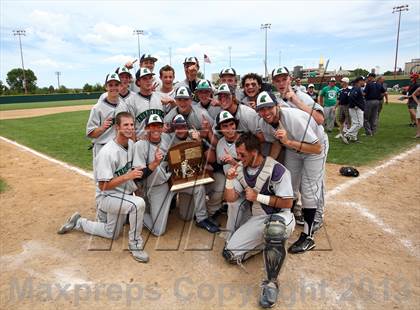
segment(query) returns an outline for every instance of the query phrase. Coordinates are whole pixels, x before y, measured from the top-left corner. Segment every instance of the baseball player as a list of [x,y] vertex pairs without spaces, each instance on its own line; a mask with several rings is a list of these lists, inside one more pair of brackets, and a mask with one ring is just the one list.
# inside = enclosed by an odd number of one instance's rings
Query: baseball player
[[[118,74],[121,84],[120,85],[119,94],[122,101],[124,101],[128,98],[133,95],[135,95],[135,93],[129,89],[132,82],[132,76],[130,71],[127,67],[123,66],[118,68],[114,72]],[[100,96],[99,101],[105,99],[108,95],[107,91]]]
[[[171,135],[172,139],[172,145],[185,141],[189,141],[194,140],[203,141],[202,146],[204,151],[204,155],[206,159],[205,165],[207,170],[212,171],[212,178],[216,181],[204,185],[206,194],[209,198],[206,205],[209,219],[213,224],[218,225],[216,219],[219,213],[215,214],[221,207],[223,196],[225,180],[222,168],[214,164],[216,160],[216,154],[212,147],[201,138],[200,133],[196,130],[188,128],[188,124],[183,115],[179,114],[174,117],[172,124],[174,131]],[[189,204],[190,199],[189,195],[182,194],[178,195],[178,205]]]
[[235,95],[239,103],[245,96],[243,90],[242,90],[237,87],[237,76],[236,71],[234,68],[230,67],[229,68],[225,68],[220,71],[219,76],[220,82],[221,84],[225,83],[234,88],[235,90]]
[[[150,54],[143,54],[140,59],[139,69],[142,68],[146,68],[150,70],[152,72],[154,71],[155,65],[158,60],[158,59]],[[157,89],[160,85],[161,85],[159,80],[154,76],[152,86],[153,84],[153,90]],[[140,92],[139,91],[139,88],[137,84],[132,82],[131,86],[131,90],[136,93]],[[132,61],[128,62],[124,65],[129,69],[132,69],[134,64],[137,60]]]
[[324,197],[325,146],[324,133],[320,128],[312,117],[308,118],[308,114],[298,109],[290,108],[280,108],[275,97],[266,92],[261,92],[257,99],[257,104],[256,109],[261,117],[260,126],[266,140],[271,141],[279,140],[286,148],[284,164],[291,174],[293,189],[295,200],[300,192],[302,204],[304,221],[304,230],[299,238],[289,249],[289,253],[301,253],[312,249],[316,246],[313,239],[314,231],[314,220],[317,209],[323,211]]
[[238,126],[238,131],[243,132],[250,132],[257,136],[263,142],[263,137],[258,126],[259,117],[257,113],[250,107],[246,105],[238,103],[236,97],[232,95],[234,94],[234,89],[226,84],[221,84],[218,89],[217,92],[218,99],[223,110],[227,111],[235,117],[235,119],[239,121]]
[[153,91],[153,74],[148,68],[140,68],[136,74],[136,85],[141,89],[138,93],[128,99],[118,107],[117,112],[126,111],[131,113],[135,119],[135,134],[136,136],[134,140],[142,136],[144,128],[144,123],[147,117],[152,114],[156,114],[163,118],[164,112],[161,101],[161,97]]
[[[236,165],[239,161],[237,157],[235,142],[239,139],[240,135],[237,130],[237,126],[239,121],[235,119],[233,115],[227,111],[221,111],[216,119],[216,129],[223,137],[218,141],[216,149],[216,155],[218,164],[223,165],[223,179],[222,184],[225,185],[225,176],[231,167]],[[229,240],[234,231],[238,228],[249,215],[249,210],[246,208],[240,208],[240,205],[243,204],[245,199],[242,193],[237,201],[228,204],[227,215],[226,232],[224,236],[226,240]]]
[[252,108],[253,109],[255,109],[255,104],[256,98],[260,92],[262,87],[263,82],[261,76],[255,73],[249,73],[245,75],[244,75],[241,80],[241,86],[242,88],[244,93],[244,97],[241,99],[240,103]]
[[349,113],[351,120],[351,127],[347,131],[344,136],[343,143],[346,140],[350,142],[358,142],[358,134],[359,130],[363,127],[364,118],[365,100],[362,89],[365,83],[365,80],[363,76],[356,78],[353,82],[353,86],[350,91],[348,96],[349,108]]
[[289,171],[282,165],[270,157],[264,158],[260,151],[260,141],[253,135],[247,132],[236,141],[236,151],[241,163],[230,168],[227,175],[225,199],[232,203],[240,199],[241,194],[245,197],[244,204],[237,208],[246,208],[252,211],[245,222],[235,231],[226,244],[222,253],[227,262],[239,264],[258,252],[263,251],[264,263],[266,276],[261,285],[262,289],[259,302],[262,307],[271,307],[276,303],[279,290],[277,278],[286,256],[285,244],[296,226],[293,214],[290,210],[293,200],[293,191]]
[[200,80],[197,85],[195,92],[195,94],[198,100],[198,102],[193,102],[193,104],[197,104],[207,111],[210,116],[214,120],[220,111],[221,110],[220,106],[216,106],[213,102],[214,102],[213,95],[213,87],[210,81],[208,80]]
[[175,76],[175,71],[170,65],[166,65],[159,70],[159,75],[161,82],[161,86],[156,89],[156,93],[158,93],[161,97],[161,101],[163,105],[165,114],[167,114],[175,105],[175,98],[174,100],[175,92],[175,88],[173,87],[173,83]]
[[197,85],[199,81],[198,74],[200,67],[197,57],[186,57],[183,63],[186,79],[182,81],[177,83],[175,86],[176,89],[182,86],[187,87],[194,93]]
[[91,221],[82,217],[78,212],[74,213],[58,231],[59,234],[64,234],[74,229],[82,231],[86,233],[112,239],[116,239],[122,230],[128,214],[130,227],[128,235],[129,250],[137,261],[146,263],[149,259],[148,255],[143,249],[143,242],[141,237],[141,233],[143,225],[143,216],[145,208],[145,204],[144,199],[131,195],[137,188],[134,180],[142,177],[144,172],[140,169],[132,169],[133,153],[133,143],[130,139],[134,130],[134,120],[128,112],[123,112],[116,115],[116,129],[117,133],[116,138],[109,141],[102,149],[97,156],[95,163],[95,178],[99,185],[101,192],[97,199],[99,212],[103,213],[107,221],[103,222]]
[[[326,160],[329,148],[329,143],[328,136],[324,131],[323,125],[325,120],[324,115],[323,107],[317,103],[307,94],[299,90],[294,91],[291,86],[291,76],[288,69],[285,67],[277,67],[272,72],[272,82],[279,92],[279,96],[277,97],[277,101],[281,107],[288,107],[300,109],[308,114],[307,121],[312,117],[318,125],[318,131],[323,133],[323,152],[325,156],[324,159]],[[319,204],[319,210],[317,210],[314,228],[315,231],[320,228],[322,224],[324,211],[324,203]],[[303,217],[301,213],[301,206],[297,204],[297,200],[294,200],[294,206],[292,209],[295,215],[296,223],[303,225],[304,223]]]
[[[146,119],[146,136],[144,140],[140,140],[135,143],[133,165],[135,167],[145,167],[145,176],[142,181],[146,200],[151,213],[145,213],[144,218],[144,224],[154,235],[159,236],[165,233],[166,229],[168,215],[172,198],[177,193],[170,191],[168,181],[171,175],[168,169],[168,163],[165,158],[168,151],[171,145],[171,137],[167,134],[163,134],[163,122],[159,115],[153,114]],[[180,205],[180,211],[181,217],[185,220],[190,220],[193,212],[196,219],[196,225],[212,233],[219,231],[218,227],[208,220],[208,216],[205,203],[205,190],[203,186],[196,186],[194,187],[181,190],[176,192],[187,194],[193,196],[193,204],[184,204]]]
[[117,107],[122,101],[119,95],[119,91],[121,83],[118,73],[111,73],[106,76],[105,86],[107,91],[104,95],[103,99],[99,99],[97,103],[92,107],[86,127],[86,136],[92,139],[93,145],[93,159],[95,159],[101,148],[108,142],[114,138],[116,134],[115,127],[113,127],[115,114]]
[[215,145],[218,142],[213,142],[214,138],[212,128],[214,122],[212,117],[209,115],[208,111],[201,107],[200,105],[192,104],[192,94],[189,88],[184,86],[179,86],[176,90],[175,94],[176,108],[173,109],[165,116],[164,121],[168,128],[177,114],[180,114],[184,116],[190,129],[194,129],[199,130],[202,138]]

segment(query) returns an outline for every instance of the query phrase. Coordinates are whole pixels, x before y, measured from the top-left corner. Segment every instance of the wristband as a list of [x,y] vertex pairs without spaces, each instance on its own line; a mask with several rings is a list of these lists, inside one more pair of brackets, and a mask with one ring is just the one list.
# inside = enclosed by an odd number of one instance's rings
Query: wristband
[[268,195],[258,194],[256,200],[261,203],[265,205],[269,205],[270,200],[270,196]]
[[226,179],[226,181],[225,188],[228,189],[232,189],[234,188],[234,184],[233,180],[229,179]]

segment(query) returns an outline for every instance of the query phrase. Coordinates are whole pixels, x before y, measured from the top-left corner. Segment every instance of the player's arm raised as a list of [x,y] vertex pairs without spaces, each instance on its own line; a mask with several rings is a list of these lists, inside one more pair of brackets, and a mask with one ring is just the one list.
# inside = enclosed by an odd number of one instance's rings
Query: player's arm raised
[[[306,112],[307,113],[312,116],[318,125],[322,125],[324,122],[324,116],[322,112],[313,109],[313,107],[306,104],[299,98],[293,90],[289,84],[289,89],[286,93],[285,99],[289,100],[301,110]],[[320,103],[322,106],[321,102],[323,102],[322,96],[320,94]]]
[[228,202],[233,202],[237,200],[239,196],[235,190],[234,187],[234,180],[238,174],[237,173],[237,168],[239,167],[239,163],[237,163],[228,170],[226,177],[226,182],[224,195],[224,199]]
[[121,184],[134,179],[142,178],[143,174],[143,172],[141,168],[133,168],[133,169],[122,175],[111,179],[112,180],[106,181],[99,181],[99,187],[101,191],[109,190],[113,189]]
[[313,143],[314,144],[298,141],[292,140],[288,138],[286,130],[282,129],[280,129],[276,131],[275,135],[278,140],[280,140],[281,143],[287,147],[303,153],[314,154],[320,154],[322,150],[322,146],[319,142]]

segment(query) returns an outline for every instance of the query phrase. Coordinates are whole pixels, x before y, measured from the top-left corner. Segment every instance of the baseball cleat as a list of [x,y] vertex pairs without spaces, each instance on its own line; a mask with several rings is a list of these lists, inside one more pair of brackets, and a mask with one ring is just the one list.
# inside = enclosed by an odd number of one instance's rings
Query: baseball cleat
[[311,250],[315,247],[315,243],[312,237],[309,236],[302,232],[298,240],[289,247],[288,252],[292,254],[304,253],[305,252]]
[[200,227],[201,228],[205,229],[209,232],[211,233],[215,233],[221,230],[215,225],[207,218],[199,222],[196,222],[196,226]]
[[143,250],[130,250],[134,259],[139,262],[143,263],[147,263],[149,260],[149,256],[147,252]]
[[297,214],[299,215],[295,215],[295,220],[296,224],[300,225],[304,225],[304,218],[302,214]]
[[348,138],[346,136],[342,135],[340,137],[342,141],[346,144],[349,144]]
[[260,300],[259,302],[261,307],[266,308],[270,308],[274,306],[277,301],[278,293],[279,292],[277,283],[271,281],[265,280],[264,280],[261,285],[261,291]]
[[81,216],[78,212],[75,212],[72,216],[67,219],[67,220],[63,225],[58,231],[57,233],[60,234],[64,234],[72,230],[73,230],[76,225],[78,219],[82,217]]

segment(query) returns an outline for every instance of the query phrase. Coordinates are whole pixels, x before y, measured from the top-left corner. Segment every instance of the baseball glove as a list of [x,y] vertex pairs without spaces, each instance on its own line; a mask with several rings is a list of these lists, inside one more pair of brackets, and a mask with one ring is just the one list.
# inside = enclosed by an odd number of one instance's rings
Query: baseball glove
[[356,168],[352,167],[341,167],[339,171],[341,175],[349,177],[357,177],[359,176],[359,172]]

